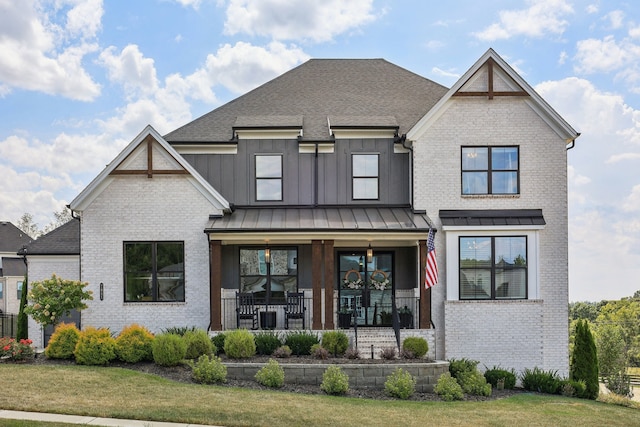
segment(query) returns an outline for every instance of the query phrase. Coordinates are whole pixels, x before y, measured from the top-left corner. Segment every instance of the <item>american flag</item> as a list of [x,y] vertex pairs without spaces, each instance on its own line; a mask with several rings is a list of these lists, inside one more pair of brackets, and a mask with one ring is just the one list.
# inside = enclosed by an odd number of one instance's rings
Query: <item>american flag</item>
[[425,271],[425,287],[428,289],[437,284],[438,282],[438,270],[436,256],[436,252],[434,244],[434,230],[430,228],[427,243],[427,257]]

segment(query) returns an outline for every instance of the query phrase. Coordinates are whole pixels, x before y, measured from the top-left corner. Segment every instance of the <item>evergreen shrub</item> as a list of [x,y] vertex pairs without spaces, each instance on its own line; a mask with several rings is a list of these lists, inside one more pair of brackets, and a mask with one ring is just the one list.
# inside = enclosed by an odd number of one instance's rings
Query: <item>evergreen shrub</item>
[[74,323],[59,323],[50,338],[47,346],[45,349],[45,356],[52,359],[70,359],[74,357],[75,348],[80,336],[80,332]]

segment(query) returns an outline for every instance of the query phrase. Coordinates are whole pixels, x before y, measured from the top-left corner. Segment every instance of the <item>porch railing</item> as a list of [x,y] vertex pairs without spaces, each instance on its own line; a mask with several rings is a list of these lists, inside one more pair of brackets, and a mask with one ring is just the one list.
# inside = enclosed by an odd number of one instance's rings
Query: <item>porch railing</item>
[[[281,330],[285,328],[285,304],[262,304],[258,303],[254,306],[257,310],[258,324],[259,329],[276,329]],[[399,320],[399,327],[412,329],[417,327],[419,318],[419,299],[415,297],[401,297],[395,296],[395,303]],[[375,313],[375,320],[370,317],[366,326],[393,326],[393,302],[382,304],[378,303],[369,311]],[[236,298],[222,298],[222,321],[224,330],[238,329],[236,314]],[[306,329],[312,329],[313,298],[307,296],[303,301],[306,308],[304,323]],[[302,329],[302,319],[289,319],[289,326],[290,330]],[[249,329],[253,326],[251,320],[241,320],[240,327]],[[360,322],[359,326],[364,326],[361,318],[356,315],[353,320]],[[339,307],[337,297],[334,302],[335,310]],[[337,329],[338,324],[334,322]]]
[[17,315],[13,314],[0,314],[0,337],[9,337],[16,338],[17,332]]

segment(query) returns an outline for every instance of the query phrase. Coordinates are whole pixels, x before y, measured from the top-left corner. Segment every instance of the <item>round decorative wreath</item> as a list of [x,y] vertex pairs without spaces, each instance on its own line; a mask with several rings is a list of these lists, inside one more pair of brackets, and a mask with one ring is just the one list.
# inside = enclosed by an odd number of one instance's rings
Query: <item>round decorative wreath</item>
[[380,270],[375,270],[371,273],[370,280],[371,289],[380,290],[384,290],[390,285],[390,281],[387,275],[384,271]]
[[362,288],[364,283],[358,270],[353,269],[346,272],[344,277],[342,281],[343,284],[342,289],[352,289],[356,290]]

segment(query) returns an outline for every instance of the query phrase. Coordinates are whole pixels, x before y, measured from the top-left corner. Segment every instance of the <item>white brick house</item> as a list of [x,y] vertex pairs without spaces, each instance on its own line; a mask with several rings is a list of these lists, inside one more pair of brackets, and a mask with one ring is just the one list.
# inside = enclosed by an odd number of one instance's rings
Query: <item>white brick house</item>
[[[193,325],[214,331],[245,326],[235,313],[236,292],[254,295],[260,317],[247,326],[264,326],[269,312],[277,329],[286,327],[286,295],[304,293],[306,309],[303,327],[324,331],[339,326],[338,310],[347,309],[360,328],[389,329],[400,308],[406,307],[414,320],[403,333],[427,336],[434,358],[469,357],[489,366],[521,369],[534,366],[568,372],[567,279],[567,151],[579,135],[492,50],[487,51],[450,90],[383,60],[312,60],[163,137],[148,126],[69,206],[81,219],[81,279],[88,282],[96,297],[82,316],[83,325],[107,326],[115,332],[136,321],[156,332],[171,326]],[[428,230],[435,230],[440,283],[429,289],[424,288]]]

